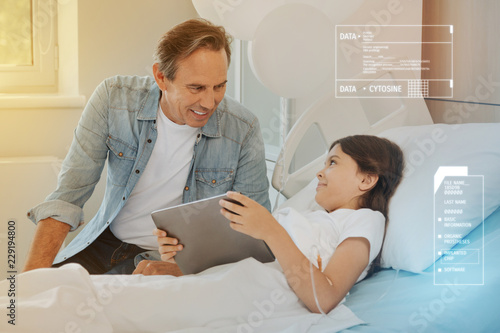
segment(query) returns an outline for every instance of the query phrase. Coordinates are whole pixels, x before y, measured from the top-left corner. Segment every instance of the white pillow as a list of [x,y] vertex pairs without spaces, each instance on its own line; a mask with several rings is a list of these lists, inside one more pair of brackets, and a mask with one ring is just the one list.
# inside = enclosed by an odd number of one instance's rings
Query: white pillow
[[322,209],[315,201],[316,189],[318,183],[318,179],[314,178],[310,183],[294,195],[285,201],[283,204],[279,205],[278,210],[288,207],[291,207],[300,212],[308,211],[312,211]]
[[[434,263],[434,223],[433,218],[434,202],[434,175],[440,166],[468,166],[468,175],[484,175],[484,219],[500,206],[500,124],[496,123],[487,124],[472,124],[450,125],[442,124],[396,128],[385,131],[379,135],[391,140],[399,145],[404,152],[407,167],[402,181],[390,203],[389,210],[389,222],[382,252],[382,266],[419,273]],[[481,211],[467,217],[467,221],[471,222],[471,226],[463,235],[473,230],[482,220]],[[482,194],[480,189],[470,196],[475,199]]]

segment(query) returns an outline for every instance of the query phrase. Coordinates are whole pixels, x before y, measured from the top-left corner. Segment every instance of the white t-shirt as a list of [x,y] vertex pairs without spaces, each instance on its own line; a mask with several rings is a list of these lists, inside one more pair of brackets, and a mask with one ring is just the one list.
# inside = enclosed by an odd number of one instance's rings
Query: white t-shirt
[[125,205],[110,226],[111,230],[116,237],[124,242],[136,245],[147,250],[154,250],[158,248],[156,238],[152,233],[155,226],[150,214],[153,211],[182,203],[182,197],[192,158],[194,145],[199,128],[194,128],[187,125],[178,125],[167,118],[159,106],[157,120],[157,139],[150,158],[142,175],[137,183]]
[[372,262],[380,252],[383,240],[385,223],[385,219],[382,213],[368,209],[360,209],[356,210],[348,209],[339,209],[329,213],[323,210],[305,212],[302,214],[292,208],[288,207],[275,212],[275,217],[278,221],[286,230],[294,242],[303,254],[317,267],[317,254],[321,256],[323,269],[326,267],[335,250],[339,244],[349,237],[362,237],[367,239],[370,244],[369,264],[360,276],[357,281],[362,280],[366,275]]

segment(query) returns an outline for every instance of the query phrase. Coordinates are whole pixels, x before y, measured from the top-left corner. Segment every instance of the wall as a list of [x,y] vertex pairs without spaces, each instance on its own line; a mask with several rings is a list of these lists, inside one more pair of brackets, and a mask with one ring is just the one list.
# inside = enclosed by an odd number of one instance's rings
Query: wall
[[22,108],[0,109],[0,157],[46,156],[55,156],[60,158],[64,157],[71,142],[73,130],[77,123],[82,110],[78,108],[54,108]]
[[[500,122],[500,40],[497,35],[500,30],[500,2],[496,0],[427,0],[419,1],[399,0],[399,4],[403,9],[400,14],[390,16],[390,24],[454,25],[454,57],[453,61],[454,95],[449,101],[442,101],[427,99],[426,102],[434,121],[444,123],[467,122]],[[380,22],[375,18],[382,16],[376,14],[386,9],[391,0],[366,1],[362,7],[342,24],[366,24],[370,21]],[[296,100],[296,110],[295,119],[301,114],[318,98],[333,89],[333,80],[327,82],[314,93],[306,98]],[[423,50],[423,59],[427,56],[425,44]],[[460,102],[477,102],[474,104],[465,104]]]
[[[451,123],[472,122],[500,122],[500,65],[500,40],[497,35],[500,28],[500,3],[496,0],[483,0],[479,1],[469,0],[424,0],[423,11],[423,25],[454,25],[454,51],[453,64],[454,92],[453,97],[448,100],[425,100],[435,122]],[[438,54],[432,54],[423,46],[423,57],[430,55],[430,59],[438,61],[442,55]],[[439,68],[435,70],[439,72]]]
[[152,75],[151,67],[153,62],[152,57],[153,51],[157,41],[161,35],[175,25],[190,18],[198,16],[190,1],[166,0],[143,0],[139,1],[133,0],[86,0],[79,2],[79,56],[80,90],[85,96],[89,96],[100,82],[107,77],[119,74]]

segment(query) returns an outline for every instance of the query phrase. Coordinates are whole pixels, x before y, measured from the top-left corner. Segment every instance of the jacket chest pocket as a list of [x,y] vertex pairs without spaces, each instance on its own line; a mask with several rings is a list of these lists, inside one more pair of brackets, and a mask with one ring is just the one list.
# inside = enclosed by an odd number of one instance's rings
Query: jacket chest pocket
[[197,199],[200,199],[209,197],[224,193],[232,189],[234,178],[234,171],[231,169],[198,169],[195,171],[195,175],[197,190]]
[[109,136],[106,142],[109,149],[108,170],[108,179],[114,186],[126,186],[127,182],[130,177],[137,155],[137,148],[111,136]]

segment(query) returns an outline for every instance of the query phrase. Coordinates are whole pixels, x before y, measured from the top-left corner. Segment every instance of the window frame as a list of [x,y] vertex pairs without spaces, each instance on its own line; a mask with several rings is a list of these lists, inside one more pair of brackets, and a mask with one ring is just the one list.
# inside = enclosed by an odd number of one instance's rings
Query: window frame
[[32,37],[33,65],[0,65],[0,93],[14,94],[21,93],[53,93],[58,91],[58,43],[57,22],[58,4],[56,0],[31,0],[32,30],[31,28]]

